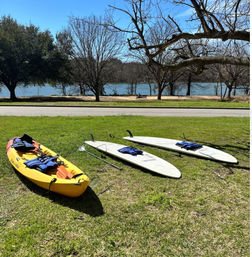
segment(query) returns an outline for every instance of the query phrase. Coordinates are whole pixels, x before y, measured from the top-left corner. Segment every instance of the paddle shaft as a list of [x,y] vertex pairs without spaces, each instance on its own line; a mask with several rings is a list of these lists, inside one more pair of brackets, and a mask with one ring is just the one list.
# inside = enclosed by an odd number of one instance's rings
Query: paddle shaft
[[121,170],[123,169],[111,163],[96,155],[90,152],[86,151],[87,153],[88,154],[100,160],[101,160],[106,163],[115,168],[119,170]]

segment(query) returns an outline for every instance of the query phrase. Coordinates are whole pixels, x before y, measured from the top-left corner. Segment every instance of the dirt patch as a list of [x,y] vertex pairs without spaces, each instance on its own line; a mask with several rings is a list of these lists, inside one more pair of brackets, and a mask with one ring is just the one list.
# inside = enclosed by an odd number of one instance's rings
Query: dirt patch
[[[157,100],[157,96],[146,96],[142,97],[134,96],[100,96],[100,101],[106,102],[121,101],[153,101]],[[162,96],[162,100],[169,100],[173,101],[186,100],[214,100],[218,101],[220,100],[220,96]],[[236,96],[232,97],[231,101],[238,102],[249,102],[250,98],[250,96],[246,95],[238,95],[240,96]],[[93,96],[76,96],[74,100],[78,99],[81,101],[95,101],[95,97]],[[66,99],[71,98],[69,99],[74,98],[71,96],[67,96],[63,97]]]
[[237,95],[239,96],[232,97],[232,102],[244,102],[249,103],[250,101],[250,96],[248,95]]
[[[100,101],[108,102],[119,101],[153,101],[157,100],[157,96],[147,96],[143,97],[133,96],[100,96]],[[177,100],[216,100],[216,101],[220,100],[220,96],[162,96],[162,100]],[[63,98],[66,100],[71,100],[74,98],[75,102],[76,100],[83,101],[95,101],[95,97],[93,96],[63,96],[65,97],[60,97],[62,99]],[[236,96],[232,97],[232,101],[237,102],[249,102],[250,98],[250,97],[246,95],[242,95],[240,96]],[[57,99],[58,97],[56,96],[51,96],[51,99]]]

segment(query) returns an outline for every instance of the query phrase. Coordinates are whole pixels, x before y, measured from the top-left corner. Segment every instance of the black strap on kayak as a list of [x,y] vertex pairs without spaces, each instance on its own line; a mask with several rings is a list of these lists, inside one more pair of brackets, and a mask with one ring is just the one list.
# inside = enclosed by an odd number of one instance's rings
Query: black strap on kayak
[[57,178],[53,178],[50,182],[49,187],[49,193],[51,190],[50,191],[51,187],[52,183],[55,183],[57,180]]
[[133,137],[133,135],[131,131],[129,130],[125,130],[129,133],[130,137]]
[[52,178],[52,179],[49,184],[49,190],[48,188],[49,192],[49,196],[51,192],[51,186],[53,182],[54,184],[57,180],[57,178]]

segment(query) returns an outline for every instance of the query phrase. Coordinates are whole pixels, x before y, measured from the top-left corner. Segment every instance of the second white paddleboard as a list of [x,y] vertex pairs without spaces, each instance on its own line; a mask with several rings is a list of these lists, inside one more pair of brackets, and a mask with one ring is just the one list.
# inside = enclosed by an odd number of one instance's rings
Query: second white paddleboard
[[160,174],[164,176],[175,178],[180,178],[181,174],[179,170],[174,166],[168,162],[152,154],[143,151],[143,154],[134,156],[130,154],[124,153],[119,152],[118,150],[127,146],[123,145],[109,142],[101,141],[85,141],[86,144],[91,146],[99,150],[116,157],[150,171]]
[[232,164],[238,163],[237,159],[231,155],[220,150],[210,147],[204,145],[200,148],[195,150],[187,150],[176,145],[176,143],[180,142],[182,141],[172,139],[155,137],[137,136],[132,136],[128,137],[123,137],[124,139],[137,143],[158,147],[169,150],[177,151],[183,153],[192,155],[212,160],[225,162],[230,163],[234,163]]

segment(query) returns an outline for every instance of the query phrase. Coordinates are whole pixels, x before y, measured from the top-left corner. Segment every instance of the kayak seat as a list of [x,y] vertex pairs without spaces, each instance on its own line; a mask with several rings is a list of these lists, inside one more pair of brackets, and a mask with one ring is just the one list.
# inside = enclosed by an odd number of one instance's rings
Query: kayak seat
[[35,149],[35,147],[32,143],[28,142],[25,140],[21,138],[14,138],[12,146],[15,150],[23,152],[27,152]]
[[23,163],[27,166],[27,167],[32,169],[36,169],[44,173],[48,171],[57,167],[58,167],[59,164],[56,161],[58,157],[59,156],[52,156],[47,155],[39,157],[38,157],[34,159],[29,160]]

